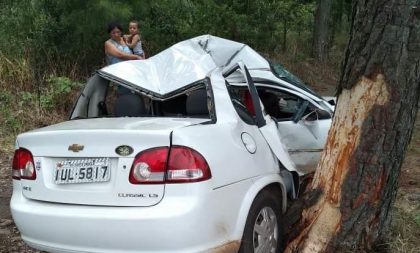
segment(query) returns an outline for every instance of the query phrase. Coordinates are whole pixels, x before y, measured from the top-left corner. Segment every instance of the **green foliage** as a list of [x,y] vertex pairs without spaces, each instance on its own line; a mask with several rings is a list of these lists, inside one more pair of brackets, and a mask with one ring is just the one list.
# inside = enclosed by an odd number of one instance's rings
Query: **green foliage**
[[47,82],[48,85],[41,90],[40,101],[40,105],[41,109],[51,110],[54,109],[62,109],[69,105],[73,101],[69,100],[70,94],[74,90],[78,90],[78,88],[82,87],[82,84],[74,81],[66,77],[60,77],[52,75],[48,77]]
[[4,91],[0,93],[0,118],[2,118],[2,128],[0,132],[6,131],[7,132],[14,134],[18,133],[22,128],[23,124],[23,118],[18,116],[23,112],[20,110],[14,110],[15,99],[13,95],[10,91]]
[[419,227],[420,225],[420,211],[418,212],[414,215],[414,220]]
[[67,117],[70,107],[73,103],[75,93],[79,91],[82,86],[82,84],[65,77],[50,75],[47,79],[46,85],[42,87],[38,90],[32,91],[23,90],[19,91],[15,94],[9,90],[3,90],[0,94],[0,118],[3,119],[3,124],[0,130],[0,132],[5,132],[15,134],[32,127],[41,118],[40,116],[44,114],[51,114],[51,112],[58,113],[57,118],[63,118]]
[[14,57],[24,54],[30,55],[32,65],[36,67],[36,71],[39,79],[43,76],[46,67],[54,67],[59,75],[67,74],[69,64],[79,66],[77,70],[83,74],[89,74],[91,70],[104,64],[103,42],[109,38],[106,29],[106,24],[112,20],[120,20],[125,28],[130,19],[136,19],[140,21],[140,30],[149,54],[154,54],[174,43],[191,37],[203,34],[211,34],[245,42],[264,51],[273,51],[279,48],[279,41],[284,44],[283,37],[284,32],[294,31],[300,33],[311,30],[313,17],[314,1],[272,0],[241,1],[237,0],[228,1],[216,0],[174,0],[142,1],[134,0],[122,1],[100,0],[75,0],[71,1],[59,0],[18,0],[4,2],[0,14],[0,32],[5,35],[0,38],[0,51],[10,57]]
[[[245,1],[233,0],[229,1],[215,0],[159,0],[155,1],[135,0],[118,1],[106,0],[74,0],[70,1],[60,0],[5,0],[0,5],[0,33],[0,52],[11,58],[27,54],[41,77],[46,67],[55,67],[58,75],[68,74],[68,65],[77,65],[77,71],[87,75],[94,69],[104,64],[103,42],[109,37],[106,31],[107,22],[118,19],[126,28],[129,20],[136,19],[140,21],[140,30],[150,55],[154,54],[174,43],[201,34],[211,34],[245,42],[262,51],[272,52],[282,47],[287,49],[286,41],[290,32],[298,35],[312,33],[315,0],[265,0]],[[333,23],[343,24],[349,8],[349,0],[333,0]],[[302,47],[308,47],[308,41],[302,41]],[[335,31],[343,30],[335,25]]]

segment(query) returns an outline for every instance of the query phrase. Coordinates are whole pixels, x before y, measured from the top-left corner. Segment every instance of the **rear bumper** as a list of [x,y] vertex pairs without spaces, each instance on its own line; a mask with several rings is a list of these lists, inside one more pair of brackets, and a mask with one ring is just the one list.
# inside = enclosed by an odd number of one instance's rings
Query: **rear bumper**
[[[178,197],[165,197],[158,205],[150,207],[122,207],[88,206],[60,204],[30,200],[24,197],[20,191],[14,191],[11,202],[12,215],[24,241],[34,248],[51,252],[189,252],[205,252],[227,243],[240,240],[234,233],[241,201],[237,191],[219,189],[207,191],[208,185],[198,183],[191,185],[191,189],[181,189],[176,185],[167,186],[166,191],[167,196],[171,194]],[[190,196],[182,197],[186,192],[195,193]]]

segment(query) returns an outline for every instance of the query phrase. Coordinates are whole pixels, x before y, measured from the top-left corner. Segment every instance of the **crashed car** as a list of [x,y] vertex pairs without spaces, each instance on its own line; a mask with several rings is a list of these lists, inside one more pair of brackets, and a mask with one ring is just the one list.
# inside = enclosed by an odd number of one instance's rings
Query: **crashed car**
[[20,134],[17,138],[13,166],[13,192],[11,207],[13,218],[25,242],[34,248],[54,252],[218,252],[278,252],[281,241],[281,215],[286,210],[287,200],[298,198],[299,178],[314,171],[325,143],[334,107],[279,65],[271,63],[247,45],[208,35],[203,35],[177,44],[146,60],[120,62],[98,70],[88,81],[77,101],[68,121]]

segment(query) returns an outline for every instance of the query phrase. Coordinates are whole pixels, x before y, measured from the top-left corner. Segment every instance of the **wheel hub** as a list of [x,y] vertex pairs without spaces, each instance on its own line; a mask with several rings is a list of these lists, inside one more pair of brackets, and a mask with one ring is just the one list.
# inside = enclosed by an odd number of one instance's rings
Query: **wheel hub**
[[278,234],[278,230],[277,219],[275,213],[271,207],[264,207],[258,214],[254,225],[253,234],[253,247],[255,253],[275,253],[277,248]]

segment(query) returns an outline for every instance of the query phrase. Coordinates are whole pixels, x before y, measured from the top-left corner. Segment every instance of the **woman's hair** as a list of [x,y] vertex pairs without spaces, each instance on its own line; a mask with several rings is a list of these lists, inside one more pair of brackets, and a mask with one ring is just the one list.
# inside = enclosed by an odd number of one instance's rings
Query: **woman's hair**
[[109,34],[113,29],[118,28],[122,33],[123,29],[121,25],[119,25],[121,24],[115,21],[113,21],[108,24],[108,28],[107,30]]

